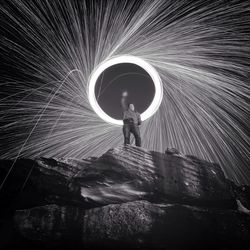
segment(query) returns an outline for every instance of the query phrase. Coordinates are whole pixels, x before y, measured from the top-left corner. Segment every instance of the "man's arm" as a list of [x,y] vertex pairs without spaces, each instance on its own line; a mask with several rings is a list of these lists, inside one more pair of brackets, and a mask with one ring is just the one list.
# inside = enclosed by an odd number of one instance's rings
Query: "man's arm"
[[128,108],[128,103],[127,98],[128,94],[127,91],[125,91],[122,93],[121,104],[123,111],[127,110]]

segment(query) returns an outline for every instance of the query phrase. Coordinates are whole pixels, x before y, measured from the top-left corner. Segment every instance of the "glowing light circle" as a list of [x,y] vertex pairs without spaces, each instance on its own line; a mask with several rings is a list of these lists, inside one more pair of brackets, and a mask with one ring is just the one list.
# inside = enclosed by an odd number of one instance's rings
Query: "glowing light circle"
[[153,81],[155,88],[155,95],[153,100],[147,109],[141,115],[142,122],[150,117],[156,112],[160,105],[162,100],[163,94],[163,89],[161,80],[159,75],[155,68],[148,63],[144,60],[138,57],[126,55],[119,56],[114,57],[103,62],[94,70],[90,77],[88,91],[88,95],[89,101],[96,114],[105,121],[112,124],[119,125],[123,125],[123,121],[115,119],[106,114],[101,108],[98,103],[95,96],[95,86],[98,79],[102,72],[106,69],[114,65],[124,63],[128,63],[135,64],[139,66],[145,70],[150,76]]

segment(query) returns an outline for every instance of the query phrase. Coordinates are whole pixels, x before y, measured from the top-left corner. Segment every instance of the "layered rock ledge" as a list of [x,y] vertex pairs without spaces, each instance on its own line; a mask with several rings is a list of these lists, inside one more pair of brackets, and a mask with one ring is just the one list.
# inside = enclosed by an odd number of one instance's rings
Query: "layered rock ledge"
[[5,160],[0,161],[0,177],[2,182],[9,170],[12,169],[0,193],[1,203],[0,227],[1,247],[38,248],[50,248],[72,246],[86,249],[95,247],[124,248],[165,248],[175,249],[186,248],[246,249],[250,242],[249,186],[238,186],[227,179],[218,164],[205,161],[192,156],[183,155],[176,150],[168,150],[164,153],[155,152],[131,146],[110,149],[99,158],[74,159],[39,158],[33,160],[29,159]]

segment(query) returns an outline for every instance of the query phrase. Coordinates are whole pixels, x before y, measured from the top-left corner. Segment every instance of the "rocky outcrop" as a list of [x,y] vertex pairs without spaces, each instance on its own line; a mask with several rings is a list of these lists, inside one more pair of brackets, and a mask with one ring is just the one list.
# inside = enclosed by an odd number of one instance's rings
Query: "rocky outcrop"
[[45,205],[45,206],[30,208],[32,209],[20,210],[16,211],[14,218],[14,226],[20,238],[30,243],[30,245],[39,243],[41,247],[52,243],[52,246],[61,245],[80,242],[81,235],[83,223],[84,214],[84,210],[77,207],[64,206],[52,205]]
[[[13,166],[13,161],[1,161],[0,170],[1,180],[5,177],[11,167],[12,169],[2,189],[0,196],[2,201],[0,221],[7,226],[7,219],[12,222],[11,234],[15,240],[12,244],[27,247],[50,247],[70,245],[74,242],[80,247],[107,246],[120,246],[145,248],[186,247],[196,247],[203,248],[201,242],[205,242],[206,246],[219,246],[223,248],[232,248],[243,247],[250,242],[250,216],[248,212],[249,200],[248,187],[239,187],[230,181],[226,179],[219,165],[202,160],[192,156],[186,156],[174,149],[167,149],[165,154],[131,146],[112,148],[99,158],[90,158],[83,160],[72,159],[40,158],[34,160],[18,159]],[[246,210],[238,209],[240,200],[242,205]]]
[[234,196],[237,201],[237,203],[241,203],[250,213],[250,187],[246,185],[238,186],[234,183],[233,182],[228,180],[228,183]]
[[93,209],[89,209],[85,211],[74,207],[68,207],[52,205],[37,207],[27,210],[20,210],[16,212],[14,220],[15,226],[21,237],[32,244],[39,242],[40,246],[45,246],[53,242],[53,245],[63,245],[72,243],[79,244],[83,243],[90,248],[94,246],[124,246],[124,248],[135,247],[148,248],[163,248],[167,246],[176,249],[189,247],[206,249],[206,247],[216,249],[220,247],[224,249],[243,247],[247,244],[250,234],[248,228],[250,224],[250,216],[237,211],[217,209],[208,209],[184,205],[170,204],[156,204],[145,201],[135,201],[119,204],[113,204]]
[[93,242],[109,245],[109,242],[122,243],[126,246],[141,246],[153,248],[166,248],[166,246],[171,249],[190,248],[215,249],[219,247],[226,249],[244,247],[250,237],[250,231],[246,230],[250,224],[250,216],[238,212],[238,211],[215,209],[208,209],[176,204],[155,204],[145,201],[136,201],[127,203],[111,205],[86,211],[84,225],[83,236],[85,242]]

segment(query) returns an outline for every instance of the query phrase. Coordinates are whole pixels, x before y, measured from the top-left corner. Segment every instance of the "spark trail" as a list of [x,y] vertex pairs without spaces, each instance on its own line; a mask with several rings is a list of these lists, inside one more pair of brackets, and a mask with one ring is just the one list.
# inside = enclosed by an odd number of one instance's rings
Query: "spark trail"
[[109,124],[100,119],[90,106],[87,93],[89,77],[99,64],[112,57],[126,54],[139,57],[151,64],[158,72],[163,82],[164,94],[161,106],[154,116],[143,123],[141,130],[143,141],[143,147],[163,152],[167,147],[174,147],[186,154],[192,154],[207,160],[218,162],[223,168],[227,176],[239,183],[250,183],[249,154],[249,121],[250,33],[250,4],[246,1],[112,1],[72,1],[68,0],[44,1],[5,0],[0,3],[0,31],[1,36],[0,51],[2,60],[1,64],[0,93],[1,141],[0,158],[35,157],[39,156],[54,157],[73,157],[84,158],[90,156],[99,156],[110,148],[123,144],[123,138],[120,127]]

